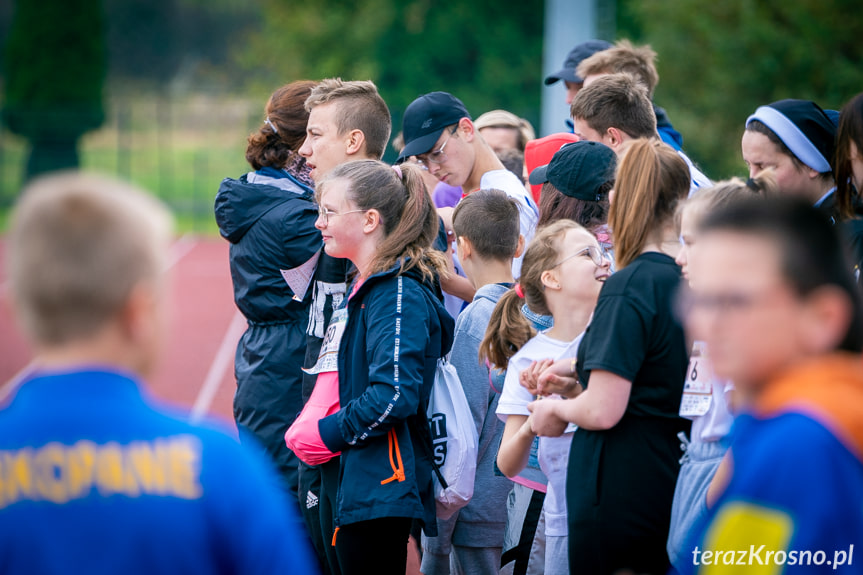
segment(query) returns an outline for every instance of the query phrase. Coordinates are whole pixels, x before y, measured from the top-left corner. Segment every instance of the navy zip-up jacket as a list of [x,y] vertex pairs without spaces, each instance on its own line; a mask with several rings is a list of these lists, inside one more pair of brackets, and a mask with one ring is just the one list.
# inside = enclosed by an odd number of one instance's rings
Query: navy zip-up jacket
[[287,491],[296,494],[298,482],[298,460],[285,444],[284,433],[302,408],[302,371],[306,342],[305,328],[307,323],[312,289],[308,289],[301,301],[297,300],[280,272],[305,264],[322,246],[321,234],[314,226],[318,214],[312,191],[284,170],[264,168],[235,179],[224,179],[215,200],[215,215],[222,236],[230,242],[230,266],[236,305],[248,321],[248,328],[239,341],[235,358],[236,394],[234,400],[234,416],[244,441],[250,433],[262,444],[277,464]]
[[397,264],[391,270],[370,276],[347,301],[348,319],[339,349],[338,364],[341,410],[319,421],[321,437],[329,449],[342,452],[336,517],[338,526],[379,518],[398,517],[420,519],[427,534],[433,536],[436,532],[429,429],[426,413],[438,359],[449,353],[453,341],[454,322],[445,309],[435,287],[423,281],[418,271],[412,270],[399,275]]

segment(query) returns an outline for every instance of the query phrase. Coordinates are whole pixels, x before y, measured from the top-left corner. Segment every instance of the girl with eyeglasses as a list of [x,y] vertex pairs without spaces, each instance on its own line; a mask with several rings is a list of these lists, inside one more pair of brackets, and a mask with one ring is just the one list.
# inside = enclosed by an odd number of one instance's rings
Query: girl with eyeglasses
[[[492,314],[480,351],[481,357],[498,369],[506,371],[504,387],[498,403],[497,414],[506,423],[497,458],[498,467],[508,477],[515,478],[527,465],[535,435],[531,430],[527,406],[536,396],[520,384],[520,375],[537,361],[550,363],[557,358],[574,355],[594,308],[602,286],[609,275],[609,262],[604,256],[595,237],[584,228],[570,220],[560,220],[540,229],[527,248],[518,285],[501,297]],[[539,440],[539,464],[548,481],[543,510],[545,517],[545,574],[568,573],[565,491],[567,460],[573,429],[569,429],[560,437],[544,437]],[[534,313],[553,316],[554,326],[537,334],[521,309],[525,302]]]
[[532,430],[541,436],[559,436],[572,424],[579,426],[572,439],[567,478],[567,501],[570,572],[604,574],[627,568],[637,573],[666,573],[669,565],[666,546],[671,506],[681,453],[677,433],[688,430],[690,424],[678,415],[688,359],[684,334],[673,313],[673,298],[682,277],[674,258],[680,246],[673,217],[678,203],[688,195],[691,181],[687,165],[671,147],[658,141],[639,139],[627,144],[619,161],[611,203],[609,222],[614,241],[617,270],[603,286],[593,318],[577,351],[543,370],[535,380],[538,393],[556,392],[570,398],[564,401],[536,401],[530,405]]
[[[686,447],[674,494],[667,548],[670,562],[679,571],[692,559],[691,550],[685,548],[686,539],[691,529],[706,512],[715,499],[716,485],[711,485],[728,447],[728,438],[733,420],[731,408],[732,382],[715,377],[710,362],[709,351],[704,341],[694,341],[685,380],[679,415],[693,422],[689,438],[684,435],[679,436]],[[693,281],[689,270],[697,264],[697,230],[700,223],[707,215],[742,199],[759,196],[775,196],[778,192],[775,175],[770,169],[745,182],[738,178],[716,183],[712,187],[699,189],[678,209],[681,247],[676,260],[690,289],[697,292],[697,282]]]
[[404,574],[412,520],[423,524],[427,535],[435,536],[436,516],[433,491],[431,440],[426,413],[438,359],[450,351],[455,323],[443,307],[437,276],[445,271],[444,255],[430,248],[438,232],[438,216],[416,166],[391,167],[376,160],[359,160],[336,167],[319,184],[317,193],[320,214],[315,226],[321,231],[326,252],[333,257],[348,258],[358,271],[339,310],[335,313],[328,329],[333,332],[324,349],[335,353],[337,370],[319,373],[316,386],[337,384],[341,408],[317,422],[321,441],[331,453],[341,452],[334,544],[342,574]]

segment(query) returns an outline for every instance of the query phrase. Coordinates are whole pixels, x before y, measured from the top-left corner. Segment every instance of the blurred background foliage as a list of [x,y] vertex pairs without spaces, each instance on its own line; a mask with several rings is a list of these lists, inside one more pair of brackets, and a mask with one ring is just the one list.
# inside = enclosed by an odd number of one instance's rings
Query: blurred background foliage
[[619,1],[625,13],[619,13],[618,36],[649,44],[659,53],[660,82],[655,97],[658,104],[666,107],[676,128],[683,134],[686,151],[701,164],[712,179],[719,179],[744,172],[739,145],[745,119],[761,105],[788,98],[813,100],[824,108],[840,109],[851,97],[863,90],[863,15],[857,0],[798,0],[791,2],[776,0],[677,0],[673,3],[659,0]]
[[[194,231],[212,231],[212,197],[221,179],[247,170],[243,157],[246,136],[262,122],[265,99],[277,86],[297,79],[333,77],[375,80],[389,105],[397,133],[404,108],[420,93],[445,89],[462,99],[474,116],[495,108],[508,109],[539,126],[542,86],[543,0],[504,3],[488,0],[446,3],[416,0],[102,0],[102,23],[83,26],[93,39],[102,41],[107,58],[103,92],[104,123],[79,141],[82,166],[118,173],[150,188],[171,203]],[[660,81],[655,97],[684,137],[684,149],[714,180],[745,173],[738,146],[745,118],[760,105],[788,97],[811,99],[834,110],[863,89],[863,23],[858,0],[801,0],[791,3],[774,0],[598,0],[605,12],[615,14],[616,31],[609,40],[628,38],[637,43],[650,43],[659,54]],[[57,49],[45,47],[47,54],[20,55],[11,45],[13,13],[32,1],[0,2],[0,108],[15,104],[6,91],[18,65],[60,84],[87,78],[90,59],[66,60],[62,78],[41,67]],[[0,210],[9,207],[20,188],[30,143],[6,124],[0,130]],[[58,28],[81,25],[80,18],[56,21]],[[42,18],[52,18],[53,12],[42,10]]]

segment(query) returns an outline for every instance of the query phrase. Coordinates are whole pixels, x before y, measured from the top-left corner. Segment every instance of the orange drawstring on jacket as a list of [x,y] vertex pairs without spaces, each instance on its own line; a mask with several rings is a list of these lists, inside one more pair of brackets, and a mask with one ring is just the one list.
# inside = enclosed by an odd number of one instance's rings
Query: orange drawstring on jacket
[[403,463],[395,429],[394,428],[389,430],[388,435],[389,451],[389,455],[391,466],[394,472],[393,476],[381,481],[382,486],[394,480],[402,481],[406,480]]

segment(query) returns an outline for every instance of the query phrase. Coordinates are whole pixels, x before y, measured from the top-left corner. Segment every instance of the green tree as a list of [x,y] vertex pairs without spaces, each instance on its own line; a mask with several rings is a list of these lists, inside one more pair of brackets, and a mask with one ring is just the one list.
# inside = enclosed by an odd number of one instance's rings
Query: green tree
[[758,106],[786,98],[810,99],[827,109],[838,109],[855,94],[863,90],[863,24],[859,2],[852,0],[802,0],[791,3],[777,0],[680,0],[673,2],[658,0],[622,0],[618,14],[619,36],[651,44],[659,54],[660,83],[656,95],[657,103],[667,108],[675,127],[684,134],[686,151],[715,179],[745,174],[739,146],[745,120]]
[[5,52],[5,95],[2,113],[3,120],[11,131],[28,139],[31,146],[26,171],[28,177],[52,170],[77,167],[79,163],[77,147],[78,139],[85,133],[100,126],[104,119],[102,89],[106,66],[102,7],[100,0],[43,0],[39,2],[17,0]]
[[540,114],[543,0],[530,0],[505,5],[489,0],[443,3],[430,0],[328,0],[324,2],[306,3],[265,0],[263,28],[251,34],[239,59],[247,70],[257,70],[256,83],[261,93],[267,93],[278,84],[302,78],[318,79],[337,76],[347,79],[371,79],[377,84],[392,113],[397,133],[405,107],[420,94],[436,90],[449,91],[464,101],[469,110],[476,116],[494,107],[507,109],[537,124]]

